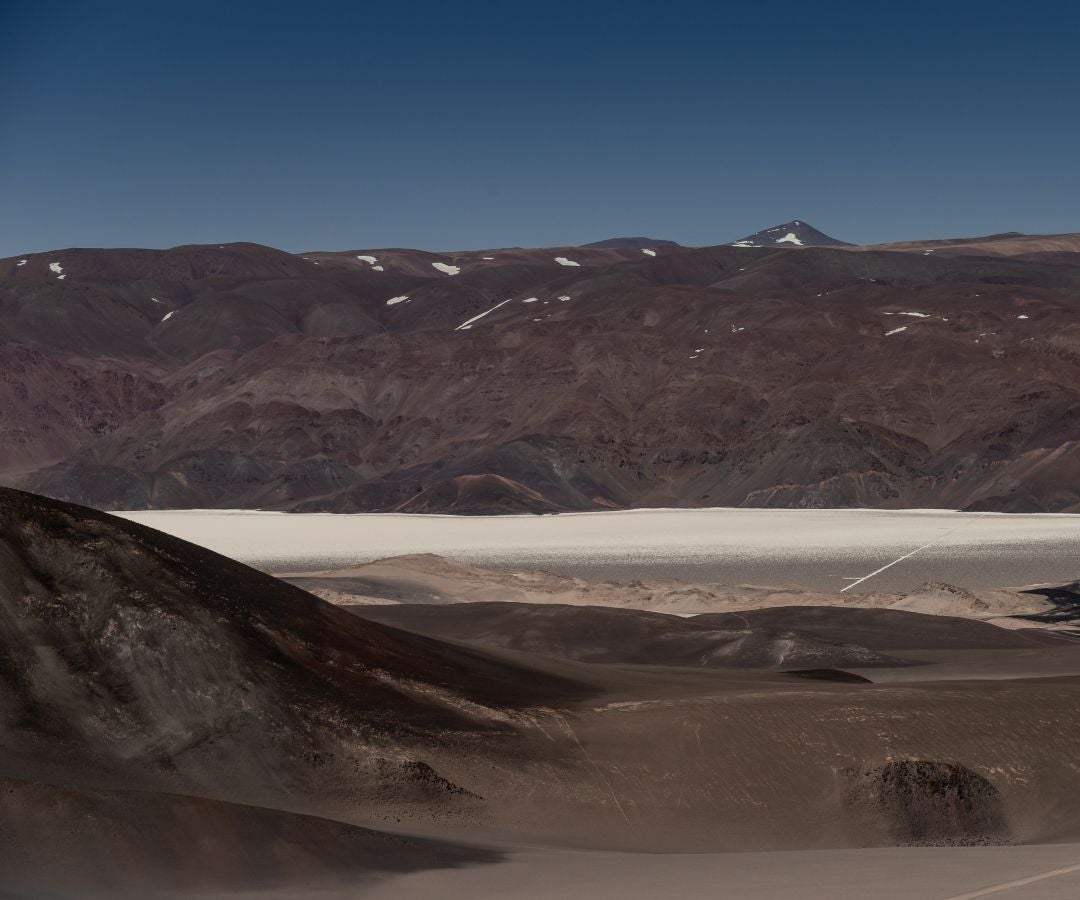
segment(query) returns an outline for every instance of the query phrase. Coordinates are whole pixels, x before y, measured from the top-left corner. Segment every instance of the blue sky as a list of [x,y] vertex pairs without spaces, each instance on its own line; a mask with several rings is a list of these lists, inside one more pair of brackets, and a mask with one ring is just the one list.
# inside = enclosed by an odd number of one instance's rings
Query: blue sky
[[681,2],[426,2],[328,3],[3,0],[0,11],[0,256],[74,246],[161,246],[248,240],[294,250],[402,246],[443,249],[572,244],[618,235],[645,235],[693,244],[719,243],[797,217],[850,242],[967,235],[1006,231],[1080,231],[1080,65],[1080,11],[1066,3]]

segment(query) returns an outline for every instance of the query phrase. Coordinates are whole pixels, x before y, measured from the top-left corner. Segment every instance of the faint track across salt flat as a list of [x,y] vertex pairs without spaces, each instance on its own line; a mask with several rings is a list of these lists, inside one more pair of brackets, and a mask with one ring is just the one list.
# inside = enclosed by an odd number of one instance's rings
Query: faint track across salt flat
[[892,567],[904,561],[929,548],[943,543],[947,537],[973,524],[986,513],[977,515],[975,520],[963,523],[951,529],[936,539],[920,546],[865,576],[858,579],[841,589],[841,593],[846,592]]

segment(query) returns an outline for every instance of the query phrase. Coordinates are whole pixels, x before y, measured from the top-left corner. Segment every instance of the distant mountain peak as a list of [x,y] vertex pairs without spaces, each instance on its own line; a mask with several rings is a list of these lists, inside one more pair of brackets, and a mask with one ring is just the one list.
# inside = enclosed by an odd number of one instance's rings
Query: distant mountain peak
[[853,246],[847,242],[833,238],[801,220],[794,220],[761,231],[732,242],[731,246],[745,247],[802,246],[824,247],[833,246]]

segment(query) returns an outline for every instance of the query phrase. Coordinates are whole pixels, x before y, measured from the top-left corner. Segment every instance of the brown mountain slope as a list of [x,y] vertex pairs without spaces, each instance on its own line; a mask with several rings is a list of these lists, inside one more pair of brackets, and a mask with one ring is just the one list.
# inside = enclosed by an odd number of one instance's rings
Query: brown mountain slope
[[[1077,446],[1080,405],[1080,263],[1013,257],[959,256],[817,248],[658,248],[654,257],[635,250],[505,250],[443,255],[400,250],[294,256],[250,245],[157,251],[70,251],[0,262],[0,329],[9,342],[65,355],[67,368],[18,378],[23,398],[8,411],[0,451],[10,475],[42,492],[102,507],[253,506],[310,510],[539,511],[657,505],[842,506],[933,506],[1014,511],[1079,509]],[[108,384],[81,389],[84,368],[105,365],[137,371],[145,398],[118,403]],[[106,423],[97,430],[45,411],[56,393],[86,395],[84,416]],[[64,280],[45,264],[56,255]],[[36,436],[53,414],[51,437]]]
[[[298,792],[311,799],[326,791],[342,796],[388,789],[379,773],[401,767],[402,747],[423,745],[434,732],[444,743],[507,732],[505,710],[582,692],[572,683],[517,669],[500,660],[363,621],[304,592],[227,559],[141,526],[28,494],[0,489],[0,720],[3,724],[4,775],[97,779],[104,786],[168,785],[171,790],[215,792],[227,798],[286,801]],[[408,791],[408,767],[399,776]]]

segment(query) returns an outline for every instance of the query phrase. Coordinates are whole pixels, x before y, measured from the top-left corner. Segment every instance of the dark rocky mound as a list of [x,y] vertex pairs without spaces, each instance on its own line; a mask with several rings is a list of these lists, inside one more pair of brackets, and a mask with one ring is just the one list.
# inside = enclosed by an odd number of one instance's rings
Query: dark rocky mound
[[505,602],[482,602],[457,604],[412,604],[349,607],[356,615],[431,636],[594,663],[677,666],[750,667],[769,668],[781,666],[825,667],[906,665],[903,661],[855,644],[830,642],[814,635],[789,629],[737,626],[718,628],[689,619],[661,613],[607,607]]
[[1023,617],[1035,622],[1067,623],[1074,622],[1080,622],[1080,582],[1072,582],[1068,584],[1044,588],[1035,588],[1025,592],[1044,597],[1055,605],[1053,609],[1046,612]]
[[1004,629],[987,623],[964,618],[917,613],[899,610],[825,606],[792,606],[749,610],[743,613],[710,613],[693,617],[692,621],[703,626],[722,628],[736,627],[744,621],[754,627],[797,629],[827,641],[858,644],[879,651],[893,651],[935,649],[1020,649],[1059,644],[1058,640],[1041,635]]
[[849,801],[861,811],[870,813],[887,828],[895,842],[902,845],[967,845],[1007,842],[1008,832],[1000,792],[988,779],[957,763],[915,759],[900,759],[858,774]]

